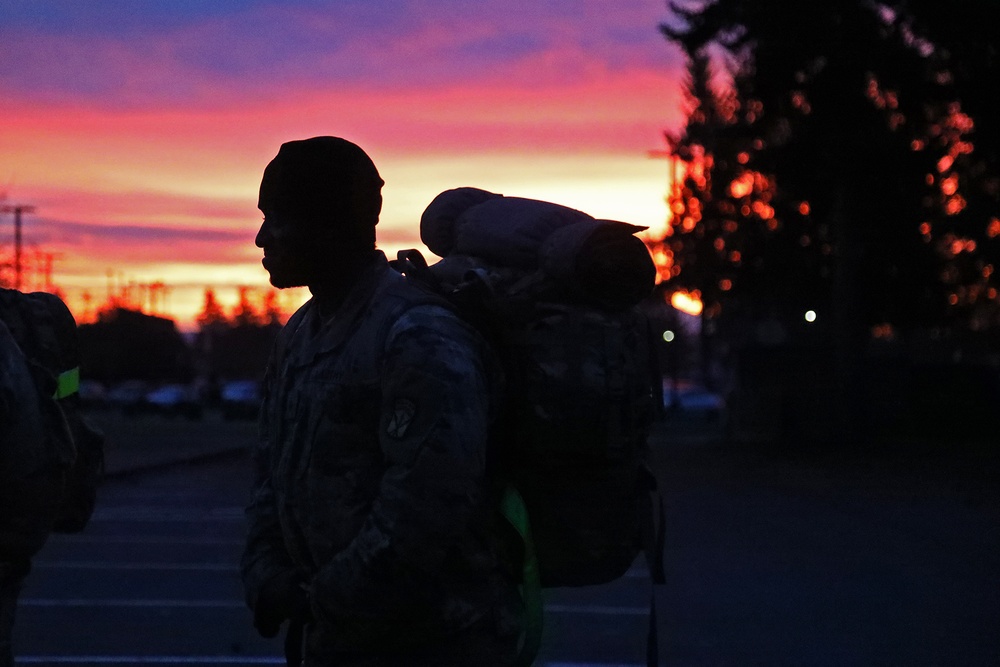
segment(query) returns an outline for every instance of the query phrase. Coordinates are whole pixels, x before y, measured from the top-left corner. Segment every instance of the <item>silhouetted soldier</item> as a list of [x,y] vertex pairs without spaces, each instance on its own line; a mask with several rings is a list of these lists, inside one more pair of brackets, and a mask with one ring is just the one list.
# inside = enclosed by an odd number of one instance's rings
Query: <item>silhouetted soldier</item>
[[[44,463],[36,453],[44,442],[44,429],[33,379],[27,361],[4,322],[0,318],[0,484],[3,488],[0,492],[0,627],[0,666],[7,667],[13,665],[12,646],[12,633],[18,596],[25,577],[30,568],[30,560],[44,543],[55,514],[55,504],[48,501],[48,479],[39,474]],[[32,478],[40,480],[41,485],[31,485]]]
[[403,279],[375,247],[375,228],[381,208],[381,178],[369,157],[357,146],[340,138],[318,137],[284,144],[263,173],[258,205],[265,217],[255,242],[264,252],[263,264],[274,287],[308,286],[313,295],[281,331],[267,369],[254,493],[248,510],[249,534],[242,565],[247,600],[261,635],[276,636],[283,621],[291,620],[285,646],[290,664],[298,662],[303,625],[305,665],[513,665],[518,640],[520,603],[515,582],[502,564],[491,526],[495,505],[486,473],[487,434],[495,391],[486,343],[439,299]]

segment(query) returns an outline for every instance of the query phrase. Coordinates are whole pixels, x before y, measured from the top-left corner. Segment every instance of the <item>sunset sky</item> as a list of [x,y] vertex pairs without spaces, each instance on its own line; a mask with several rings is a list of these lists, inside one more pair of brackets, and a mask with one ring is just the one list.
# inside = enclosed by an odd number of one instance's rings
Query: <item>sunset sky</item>
[[[220,0],[8,0],[0,12],[0,193],[4,205],[28,204],[38,209],[24,216],[25,261],[35,263],[39,252],[54,253],[54,279],[80,318],[84,291],[103,302],[110,284],[164,282],[171,287],[163,305],[187,329],[202,304],[204,287],[215,287],[222,303],[234,303],[238,284],[264,288],[268,282],[252,240],[261,219],[255,203],[260,174],[283,140],[335,133],[361,144],[375,160],[386,182],[378,245],[392,255],[402,247],[419,247],[418,220],[423,209],[442,189],[470,185],[509,195],[549,199],[593,214],[656,227],[664,225],[667,163],[650,158],[647,151],[664,148],[662,132],[679,127],[683,57],[656,29],[668,16],[664,0],[615,3],[604,0],[297,0],[282,2]],[[13,256],[13,215],[0,213],[0,263]]]

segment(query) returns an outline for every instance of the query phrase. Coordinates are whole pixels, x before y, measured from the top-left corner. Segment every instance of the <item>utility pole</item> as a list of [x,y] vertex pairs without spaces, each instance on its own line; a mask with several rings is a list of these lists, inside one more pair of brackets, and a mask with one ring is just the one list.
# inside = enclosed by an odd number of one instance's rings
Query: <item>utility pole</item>
[[15,289],[20,290],[22,285],[22,214],[33,212],[37,209],[33,206],[27,205],[4,205],[0,207],[0,212],[13,212],[15,217]]
[[53,273],[53,266],[54,260],[59,259],[64,255],[60,253],[38,251],[37,256],[42,266],[41,270],[43,275],[43,289],[48,292],[53,292],[54,284],[52,279]]

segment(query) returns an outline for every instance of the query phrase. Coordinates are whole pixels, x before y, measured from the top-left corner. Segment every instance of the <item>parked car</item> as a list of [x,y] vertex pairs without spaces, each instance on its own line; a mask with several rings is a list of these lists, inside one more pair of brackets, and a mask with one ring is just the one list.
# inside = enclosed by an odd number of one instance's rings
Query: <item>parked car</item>
[[178,384],[167,384],[147,393],[144,402],[146,407],[149,412],[169,417],[185,417],[189,419],[201,419],[203,412],[202,405],[196,391],[189,387]]
[[145,399],[148,387],[142,381],[125,381],[113,387],[107,392],[106,401],[109,406],[119,409],[126,416],[134,416],[145,409]]
[[80,381],[78,390],[81,407],[88,409],[100,409],[106,407],[108,403],[108,391],[102,383],[95,380],[84,379]]
[[663,394],[664,406],[668,418],[673,417],[711,421],[718,421],[725,412],[726,404],[722,395],[698,384],[685,381],[680,381],[675,385],[672,380],[666,379],[663,384]]
[[237,419],[256,419],[262,399],[260,382],[249,380],[240,380],[226,383],[221,389],[220,398],[221,411],[224,418],[228,420]]

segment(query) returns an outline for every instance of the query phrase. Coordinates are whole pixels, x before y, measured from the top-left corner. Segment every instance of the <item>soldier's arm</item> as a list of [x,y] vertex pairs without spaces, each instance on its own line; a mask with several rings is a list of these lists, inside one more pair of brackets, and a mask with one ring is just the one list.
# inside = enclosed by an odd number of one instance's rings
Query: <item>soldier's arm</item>
[[455,564],[446,559],[457,557],[461,567],[462,540],[468,540],[468,529],[483,501],[489,403],[480,338],[452,314],[435,306],[420,306],[409,311],[394,325],[388,340],[382,376],[382,400],[379,440],[387,465],[375,504],[352,544],[319,570],[311,585],[314,614],[336,625],[339,616],[396,616],[401,610],[440,609],[447,595],[447,579]]

